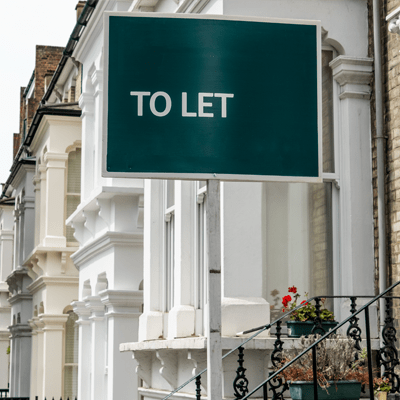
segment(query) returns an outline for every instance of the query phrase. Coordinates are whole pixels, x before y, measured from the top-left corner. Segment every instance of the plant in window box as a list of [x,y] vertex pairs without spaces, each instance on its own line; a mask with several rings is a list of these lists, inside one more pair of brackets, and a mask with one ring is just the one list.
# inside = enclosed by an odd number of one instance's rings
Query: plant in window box
[[[369,379],[367,365],[365,361],[366,353],[357,351],[354,346],[356,341],[339,335],[333,334],[329,339],[323,341],[317,345],[317,366],[318,400],[359,400],[361,392],[361,385],[368,385]],[[279,377],[289,383],[290,397],[294,400],[314,400],[313,372],[313,364],[312,351],[311,350],[287,368],[283,370]],[[282,363],[280,367],[290,361],[321,337],[319,335],[312,335],[307,338],[303,336],[300,340],[299,348],[288,351],[284,351],[282,355]]]
[[386,400],[387,398],[387,394],[390,392],[391,388],[390,384],[389,379],[385,377],[380,377],[382,378],[375,378],[374,381],[374,394],[375,400]]
[[[298,338],[302,336],[307,336],[312,333],[313,329],[316,325],[317,314],[316,306],[304,300],[301,303],[303,306],[290,314],[290,321],[287,321],[288,333],[288,337]],[[321,298],[322,308],[320,311],[321,328],[326,332],[327,332],[336,326],[339,322],[334,321],[334,313],[325,308],[325,300],[327,299]],[[297,291],[297,287],[293,286],[288,288],[289,294],[283,297],[282,301],[283,307],[282,312],[286,312],[297,307],[297,302],[301,296]],[[323,333],[320,329],[316,333]],[[305,293],[305,297],[308,298],[308,293]],[[291,292],[293,295],[293,300],[290,294]]]

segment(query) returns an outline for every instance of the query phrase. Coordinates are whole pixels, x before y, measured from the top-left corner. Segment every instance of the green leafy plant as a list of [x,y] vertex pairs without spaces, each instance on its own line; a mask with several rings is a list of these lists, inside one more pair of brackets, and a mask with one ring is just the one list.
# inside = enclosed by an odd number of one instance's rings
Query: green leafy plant
[[[290,320],[297,321],[314,321],[317,317],[315,305],[303,300],[300,304],[304,305],[297,310],[291,313]],[[300,297],[301,297],[297,290],[298,289],[294,286],[288,288],[289,294],[283,297],[282,300],[283,307],[282,312],[292,310],[297,307],[297,303]],[[320,316],[321,321],[334,321],[334,316],[333,312],[325,308],[325,303],[326,299],[322,298],[321,300],[323,309],[321,309]],[[308,299],[308,293],[305,293],[305,298]],[[290,294],[291,292],[293,295],[293,300]]]
[[380,392],[390,392],[391,388],[390,383],[388,378],[384,377],[380,377],[378,378],[374,378],[374,394],[376,395]]
[[8,346],[6,352],[6,354],[10,354],[10,346]]

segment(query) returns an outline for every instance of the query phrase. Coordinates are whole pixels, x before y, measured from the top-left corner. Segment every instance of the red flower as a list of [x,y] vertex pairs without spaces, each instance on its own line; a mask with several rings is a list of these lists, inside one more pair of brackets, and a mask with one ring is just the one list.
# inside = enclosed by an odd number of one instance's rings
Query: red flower
[[[304,304],[304,306],[307,306],[308,305],[308,302],[306,302],[306,300],[304,300],[301,302],[301,304]],[[305,303],[305,304],[304,304]]]
[[297,293],[297,288],[294,286],[288,288],[288,292],[291,293],[291,292],[295,294]]
[[284,306],[286,308],[288,304],[292,299],[290,295],[287,295],[282,298],[282,303]]

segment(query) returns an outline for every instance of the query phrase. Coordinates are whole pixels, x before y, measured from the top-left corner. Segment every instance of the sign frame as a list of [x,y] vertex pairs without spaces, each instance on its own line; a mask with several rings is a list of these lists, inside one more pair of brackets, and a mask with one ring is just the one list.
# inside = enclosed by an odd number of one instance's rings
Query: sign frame
[[[211,179],[225,181],[252,182],[266,182],[270,181],[281,182],[295,182],[318,183],[323,182],[322,137],[322,74],[321,61],[322,55],[321,32],[321,21],[315,20],[301,20],[274,18],[235,16],[225,15],[193,14],[175,14],[142,12],[138,13],[106,11],[103,16],[104,30],[103,65],[103,95],[102,134],[102,176],[108,178],[154,179],[168,179],[202,181]],[[318,177],[268,175],[223,174],[219,173],[189,173],[135,172],[107,172],[108,119],[108,99],[109,65],[109,35],[110,17],[114,16],[132,18],[162,18],[199,19],[256,22],[303,25],[316,25],[317,76],[317,94],[318,158]]]

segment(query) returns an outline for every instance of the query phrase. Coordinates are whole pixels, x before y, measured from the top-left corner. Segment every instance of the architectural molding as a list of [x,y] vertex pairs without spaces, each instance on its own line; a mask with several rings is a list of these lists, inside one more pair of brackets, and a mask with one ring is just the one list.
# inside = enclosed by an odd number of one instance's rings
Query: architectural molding
[[108,249],[118,245],[141,245],[143,242],[143,235],[139,233],[115,232],[109,231],[106,232],[98,238],[94,239],[92,242],[85,246],[80,249],[71,256],[71,258],[74,262],[79,271],[79,267],[93,257],[100,254]]
[[[206,368],[207,368],[207,353],[203,350],[199,350],[191,349],[193,350],[188,350],[187,355],[187,359],[191,361],[193,365],[192,374],[192,376],[195,376],[200,372]],[[202,377],[201,381],[201,385],[206,391],[207,389],[207,383],[206,372]]]
[[133,359],[137,361],[138,365],[136,368],[136,372],[138,376],[142,379],[147,387],[151,387],[152,365],[152,352],[150,351],[144,352],[146,351],[139,351],[135,352],[134,350],[132,357]]
[[66,323],[68,319],[68,315],[66,314],[39,314],[38,316],[39,320],[43,323],[43,327],[42,329],[44,332],[49,331],[63,331],[64,329],[65,323]]
[[13,339],[19,337],[31,337],[32,329],[30,325],[28,324],[17,323],[8,327],[9,330],[11,334],[11,338]]
[[89,318],[91,314],[90,310],[86,307],[86,305],[84,301],[75,301],[71,303],[71,304],[73,308],[73,311],[78,315],[79,319],[76,323],[76,324],[81,325],[89,325],[90,323]]
[[101,301],[100,296],[89,296],[84,299],[84,301],[86,306],[89,311],[90,309],[91,315],[88,320],[95,321],[102,321],[104,318],[104,314],[105,312],[103,303]]
[[346,56],[339,56],[332,60],[329,64],[333,72],[333,78],[338,82],[341,87],[341,92],[338,97],[341,99],[350,98],[369,99],[371,91],[370,85],[372,77],[373,59],[369,58],[357,58]]
[[47,286],[76,286],[79,284],[79,280],[78,276],[67,276],[42,276],[38,277],[35,281],[28,286],[27,289],[31,293],[33,294],[40,290],[45,288]]
[[121,317],[130,318],[134,317],[138,318],[141,314],[142,307],[143,301],[143,291],[111,290],[106,289],[106,290],[100,292],[99,295],[103,304],[107,307],[108,311],[105,315],[111,317]]
[[160,349],[156,351],[156,358],[160,361],[161,365],[159,372],[160,374],[170,386],[172,390],[177,387],[178,365],[178,361],[177,352],[169,350]]

